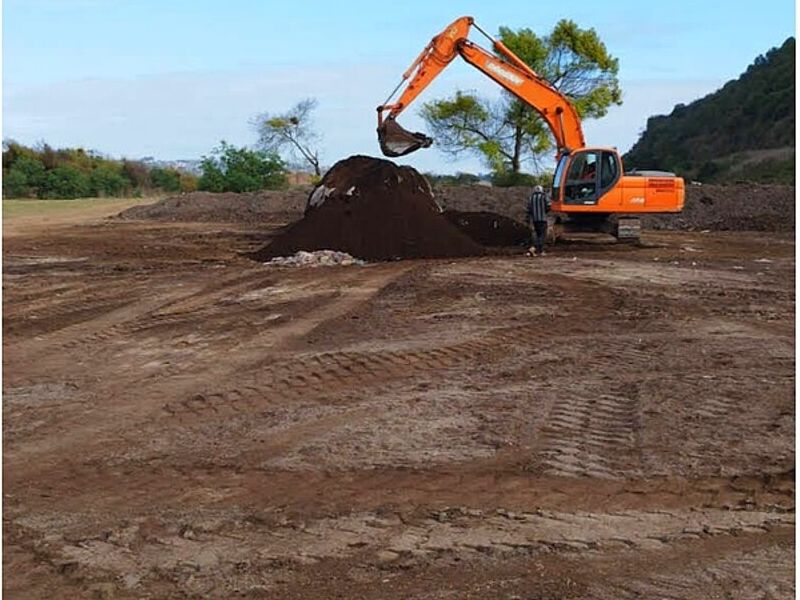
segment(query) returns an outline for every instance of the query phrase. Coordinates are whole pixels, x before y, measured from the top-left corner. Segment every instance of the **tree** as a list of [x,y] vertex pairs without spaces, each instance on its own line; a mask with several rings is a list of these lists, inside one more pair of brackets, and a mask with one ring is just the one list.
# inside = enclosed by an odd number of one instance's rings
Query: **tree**
[[189,173],[181,172],[179,182],[180,187],[180,191],[188,193],[189,192],[195,192],[198,188],[198,177],[193,174]]
[[122,163],[122,173],[131,183],[132,187],[139,189],[145,189],[149,188],[151,184],[150,179],[150,174],[147,166],[139,161],[134,161],[125,159]]
[[[546,124],[534,109],[505,90],[496,102],[458,90],[452,98],[424,103],[421,112],[440,148],[453,157],[465,152],[478,153],[497,176],[520,173],[526,163],[538,168],[540,159],[553,147],[551,134]],[[514,31],[505,27],[500,27],[499,38],[511,51],[569,98],[582,118],[597,118],[605,115],[610,105],[621,104],[621,93],[617,77],[619,61],[610,55],[594,29],[581,29],[572,20],[561,20],[548,36],[540,37],[527,28]]]
[[203,157],[201,164],[201,168],[202,174],[198,181],[198,190],[220,193],[226,191],[226,177],[218,161],[211,157]]
[[95,196],[101,197],[106,196],[123,196],[130,186],[128,179],[123,176],[118,168],[107,165],[101,165],[94,169],[89,176],[89,181],[90,193]]
[[237,148],[222,141],[219,147],[215,148],[210,156],[204,156],[201,163],[202,175],[198,182],[198,189],[213,192],[245,192],[263,189],[280,189],[287,185],[286,169],[285,164],[277,154],[261,150],[252,150],[245,148]]
[[150,178],[153,186],[168,192],[176,192],[181,190],[181,173],[175,169],[169,168],[163,168],[155,167],[150,172]]
[[28,188],[37,188],[44,184],[46,173],[45,166],[42,161],[37,158],[22,155],[13,162],[12,170],[20,172],[25,176]]
[[253,122],[259,137],[258,146],[266,151],[279,154],[287,150],[291,158],[297,161],[309,163],[313,168],[316,176],[321,176],[319,153],[317,147],[320,138],[313,128],[312,112],[317,106],[317,101],[313,99],[306,99],[299,102],[286,113],[279,115],[272,115],[264,113],[256,117]]
[[89,196],[91,188],[89,177],[83,172],[74,166],[66,165],[61,165],[48,172],[46,176],[39,196],[49,198],[62,198],[69,199]]
[[29,196],[30,192],[27,179],[24,173],[17,169],[12,168],[3,176],[3,196],[7,198],[16,198]]
[[197,176],[172,168],[152,168],[152,179],[150,169],[143,161],[116,160],[94,151],[80,148],[65,148],[55,149],[43,141],[32,148],[7,139],[3,141],[3,197],[73,198],[83,196],[121,196],[133,190],[138,194],[156,187],[169,192],[197,190]]
[[24,146],[13,140],[7,139],[3,141],[3,148],[2,161],[3,169],[9,169],[20,157],[38,158],[36,151],[30,148]]

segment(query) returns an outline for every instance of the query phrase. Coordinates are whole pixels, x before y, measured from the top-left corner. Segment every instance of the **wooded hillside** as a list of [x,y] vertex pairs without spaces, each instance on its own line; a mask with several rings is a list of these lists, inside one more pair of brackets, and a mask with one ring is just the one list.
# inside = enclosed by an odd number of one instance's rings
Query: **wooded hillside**
[[794,183],[795,121],[795,38],[788,38],[780,48],[774,48],[756,59],[738,79],[730,81],[717,91],[687,105],[678,104],[669,115],[651,117],[640,139],[624,157],[626,168],[671,170],[685,177],[702,181],[723,183],[739,181]]

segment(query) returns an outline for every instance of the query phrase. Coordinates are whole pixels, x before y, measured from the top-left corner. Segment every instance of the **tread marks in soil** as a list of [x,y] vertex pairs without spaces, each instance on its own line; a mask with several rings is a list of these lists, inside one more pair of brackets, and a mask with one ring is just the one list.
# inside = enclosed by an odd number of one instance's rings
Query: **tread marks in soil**
[[[614,582],[598,592],[596,597],[617,599],[658,598],[680,600],[695,598],[720,597],[754,598],[793,597],[794,589],[792,574],[794,569],[793,552],[775,546],[747,553],[736,553],[702,566],[674,572],[653,574],[645,578]],[[732,589],[739,590],[737,594],[730,595]],[[770,593],[765,592],[765,583]]]
[[543,443],[540,453],[540,462],[545,474],[570,477],[583,476],[602,478],[616,478],[629,474],[631,465],[622,463],[620,459],[630,456],[635,448],[637,400],[628,397],[606,394],[594,395],[584,392],[580,394],[567,394],[552,408],[547,425],[542,429]]
[[167,403],[162,408],[169,414],[186,420],[210,412],[217,414],[232,414],[248,409],[253,410],[268,403],[270,398],[290,399],[318,395],[371,385],[434,370],[451,368],[479,361],[492,360],[497,345],[505,343],[518,331],[516,327],[513,331],[499,330],[478,338],[439,347],[377,352],[352,351],[323,353],[280,362],[245,380],[245,384],[211,394],[200,393],[178,402]]

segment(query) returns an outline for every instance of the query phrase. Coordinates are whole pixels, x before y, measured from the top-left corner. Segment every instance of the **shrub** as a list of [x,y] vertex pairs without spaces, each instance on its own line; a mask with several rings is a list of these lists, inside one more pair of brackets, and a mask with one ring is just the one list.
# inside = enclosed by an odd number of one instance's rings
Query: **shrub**
[[194,175],[187,173],[180,173],[180,190],[183,192],[192,192],[198,190],[198,178]]
[[107,166],[101,166],[92,171],[89,178],[90,191],[92,195],[99,196],[123,196],[130,186],[128,179],[123,176],[119,171]]
[[36,189],[43,185],[45,180],[46,172],[45,166],[43,162],[36,158],[25,156],[21,156],[13,163],[13,169],[20,172],[25,175],[29,193],[35,193]]
[[123,160],[122,167],[122,173],[130,182],[132,187],[143,189],[149,188],[151,184],[149,171],[146,165],[138,161]]
[[9,197],[72,198],[84,196],[119,196],[131,193],[141,195],[155,186],[169,192],[197,190],[197,177],[173,168],[154,168],[151,172],[146,163],[139,161],[110,159],[94,151],[77,148],[55,149],[43,142],[32,149],[11,140],[4,140],[3,145],[3,196]]
[[3,196],[6,198],[14,198],[25,197],[29,195],[29,187],[27,182],[27,178],[23,172],[15,168],[11,168],[3,177]]
[[451,185],[470,185],[475,184],[481,181],[480,176],[470,173],[458,172],[453,175],[447,174],[441,175],[428,172],[424,174],[426,178],[431,184],[436,185],[450,186]]
[[175,169],[167,168],[157,168],[152,169],[150,172],[150,178],[153,186],[168,192],[178,192],[181,188],[180,179],[181,173]]
[[37,158],[37,154],[35,150],[24,146],[12,140],[5,140],[3,143],[3,150],[2,163],[4,169],[10,169],[18,159],[22,157]]
[[72,166],[62,165],[48,172],[41,189],[40,197],[53,198],[63,198],[67,199],[90,196],[91,188],[89,177],[83,172],[77,168]]
[[264,151],[256,151],[245,148],[237,148],[222,141],[219,147],[215,148],[210,157],[203,157],[201,168],[203,173],[198,182],[198,189],[215,192],[244,192],[265,189],[279,189],[287,187],[288,183],[285,164],[278,155]]
[[204,158],[201,164],[202,174],[198,181],[198,189],[211,192],[219,193],[225,191],[225,175],[220,167],[211,158]]
[[532,175],[525,173],[516,173],[512,171],[506,171],[502,172],[497,172],[492,174],[490,180],[493,185],[499,187],[525,186],[530,187],[537,183],[537,179]]

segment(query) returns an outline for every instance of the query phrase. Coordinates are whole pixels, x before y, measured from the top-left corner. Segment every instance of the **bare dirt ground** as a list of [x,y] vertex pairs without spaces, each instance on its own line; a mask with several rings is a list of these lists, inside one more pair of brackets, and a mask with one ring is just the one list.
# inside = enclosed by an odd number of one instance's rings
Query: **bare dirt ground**
[[4,590],[8,598],[601,598],[794,598],[794,245],[793,234],[649,232],[641,248],[578,241],[557,247],[542,260],[516,256],[414,261],[312,269],[270,269],[238,255],[264,245],[269,225],[98,221],[51,223],[45,228],[6,227],[4,255]]

